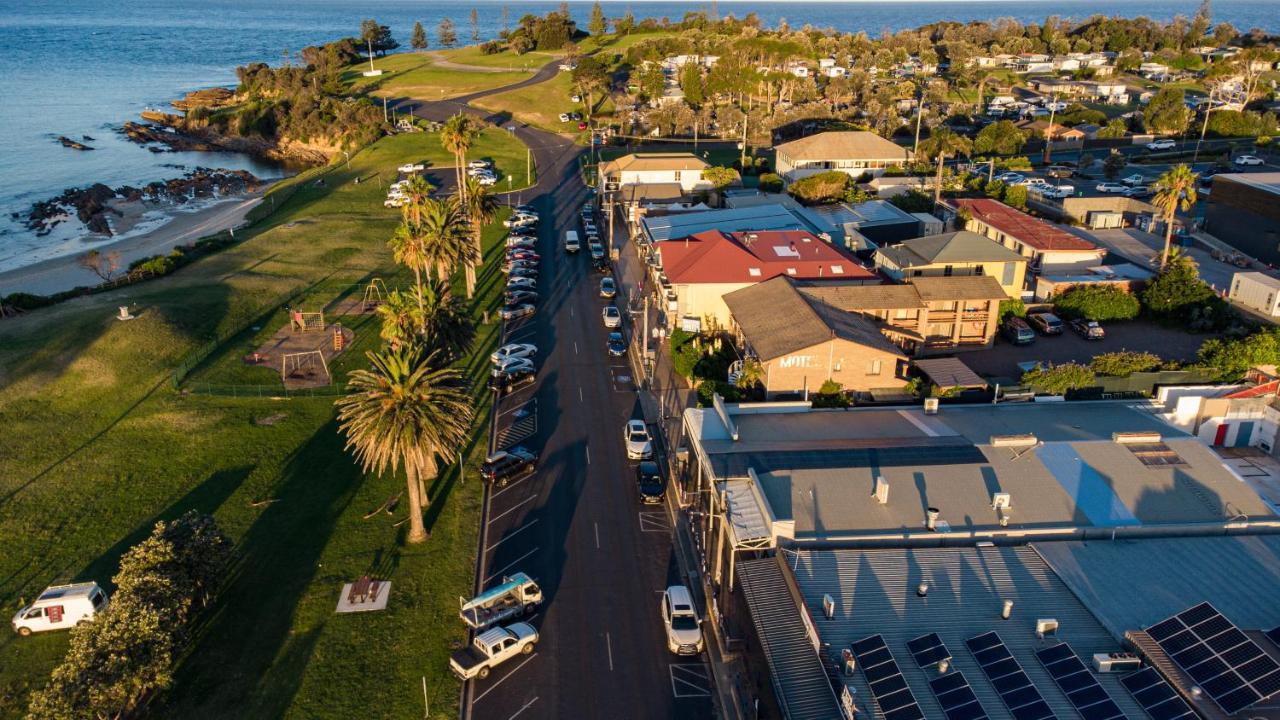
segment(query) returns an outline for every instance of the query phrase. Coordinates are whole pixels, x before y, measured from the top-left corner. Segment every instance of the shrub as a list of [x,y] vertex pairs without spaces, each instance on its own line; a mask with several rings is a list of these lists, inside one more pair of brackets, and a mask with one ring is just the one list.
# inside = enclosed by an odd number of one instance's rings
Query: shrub
[[0,303],[2,305],[19,310],[27,311],[49,306],[55,302],[50,298],[40,295],[19,292],[4,296]]
[[1027,197],[1028,197],[1027,188],[1021,185],[1011,185],[1004,189],[1003,200],[1005,204],[1018,209],[1026,209]]
[[1213,338],[1205,341],[1197,352],[1200,363],[1212,369],[1220,380],[1233,380],[1242,377],[1249,367],[1256,365],[1276,364],[1280,363],[1280,329],[1267,328],[1241,338]]
[[701,382],[696,386],[700,406],[708,407],[713,404],[713,394],[719,394],[727,402],[737,402],[740,398],[739,388],[726,382],[708,379]]
[[1141,308],[1137,297],[1121,288],[1113,286],[1100,286],[1082,285],[1071,288],[1054,299],[1055,309],[1068,318],[1080,317],[1097,321],[1128,320],[1137,317]]
[[783,191],[784,183],[780,175],[772,173],[764,173],[759,176],[758,183],[758,188],[763,192],[777,193]]
[[1005,321],[1008,317],[1013,316],[1024,318],[1028,312],[1024,302],[1020,299],[1014,298],[1008,298],[1000,302],[999,309],[999,318],[1000,322]]
[[811,394],[810,399],[814,408],[842,408],[851,406],[851,402],[840,383],[827,379],[816,393]]
[[1159,369],[1163,364],[1163,360],[1157,355],[1147,352],[1120,351],[1116,352],[1106,353],[1095,356],[1091,361],[1089,366],[1092,371],[1099,375],[1119,377],[1127,377],[1135,372],[1147,372]]
[[503,44],[495,40],[490,40],[480,45],[480,49],[483,54],[487,55],[500,54],[504,49]]
[[1067,391],[1093,386],[1096,382],[1095,372],[1087,366],[1075,363],[1066,363],[1044,367],[1038,366],[1022,375],[1021,384],[1031,387],[1039,393],[1055,395],[1064,395]]
[[1006,189],[1006,185],[1003,180],[993,179],[991,182],[986,184],[984,188],[984,193],[987,197],[998,200],[1004,195]]
[[895,195],[889,198],[889,202],[901,209],[909,213],[928,213],[933,211],[934,203],[932,196],[915,190],[911,190],[907,192]]
[[819,205],[843,200],[853,179],[846,173],[838,171],[828,171],[806,177],[791,184],[788,188],[788,193],[798,201],[807,205]]
[[170,256],[161,256],[157,255],[149,258],[144,258],[134,262],[130,267],[131,273],[136,272],[141,274],[164,275],[174,270],[177,266],[177,260]]
[[1175,252],[1162,272],[1148,284],[1142,295],[1142,304],[1151,312],[1159,316],[1172,317],[1187,317],[1191,310],[1206,303],[1216,296],[1214,290],[1201,279],[1194,261],[1181,253]]
[[701,351],[698,344],[696,335],[677,328],[673,330],[669,339],[673,368],[678,374],[687,379],[692,378],[694,369],[701,357]]

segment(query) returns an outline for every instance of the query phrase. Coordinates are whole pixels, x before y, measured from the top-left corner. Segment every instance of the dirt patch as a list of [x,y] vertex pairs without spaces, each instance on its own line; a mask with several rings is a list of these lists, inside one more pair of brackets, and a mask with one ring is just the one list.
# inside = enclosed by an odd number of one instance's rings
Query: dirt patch
[[324,387],[331,385],[332,381],[328,366],[332,359],[351,345],[355,337],[354,332],[338,323],[328,324],[313,323],[314,315],[304,313],[302,317],[277,331],[271,338],[254,352],[243,359],[248,364],[259,365],[271,368],[280,373],[285,389],[290,390]]

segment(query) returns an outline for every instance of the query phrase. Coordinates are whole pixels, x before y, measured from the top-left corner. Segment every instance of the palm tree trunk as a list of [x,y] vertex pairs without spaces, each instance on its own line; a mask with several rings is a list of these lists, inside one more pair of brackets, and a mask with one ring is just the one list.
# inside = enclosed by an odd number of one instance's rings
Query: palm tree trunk
[[483,255],[483,241],[482,236],[483,228],[482,224],[478,218],[473,219],[473,236],[478,262],[481,266],[484,262]]
[[935,205],[940,202],[941,187],[943,170],[943,166],[945,154],[939,153],[935,189]]
[[424,542],[428,537],[423,521],[422,508],[422,494],[417,469],[415,463],[410,462],[406,464],[407,490],[409,499],[409,515],[410,525],[407,540],[411,544]]
[[419,310],[425,318],[425,307],[421,274],[420,268],[415,265],[414,269],[415,281],[415,294]]
[[1171,247],[1171,242],[1173,231],[1173,222],[1174,218],[1172,213],[1166,213],[1165,218],[1166,225],[1164,243],[1160,267],[1161,271],[1165,270],[1167,265]]
[[477,282],[475,266],[472,263],[468,262],[465,268],[465,280],[467,299],[473,299]]

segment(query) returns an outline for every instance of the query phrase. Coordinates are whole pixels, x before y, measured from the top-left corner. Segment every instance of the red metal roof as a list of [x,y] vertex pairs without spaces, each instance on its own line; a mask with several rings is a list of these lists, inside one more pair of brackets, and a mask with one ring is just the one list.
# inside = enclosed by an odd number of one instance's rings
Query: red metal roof
[[717,230],[710,230],[677,240],[656,243],[665,273],[672,284],[725,283],[754,283],[785,275],[796,279],[874,280],[878,277],[840,249],[805,231],[771,231],[728,233]]
[[967,208],[974,218],[1037,250],[1046,251],[1083,251],[1100,250],[1096,245],[1048,223],[989,198],[958,198],[949,201],[955,208]]

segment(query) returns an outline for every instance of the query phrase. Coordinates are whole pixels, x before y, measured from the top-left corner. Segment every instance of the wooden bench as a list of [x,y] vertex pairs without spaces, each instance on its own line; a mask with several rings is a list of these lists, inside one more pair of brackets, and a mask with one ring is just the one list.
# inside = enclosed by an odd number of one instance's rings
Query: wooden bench
[[350,604],[359,604],[374,601],[377,597],[381,582],[371,579],[368,575],[364,575],[357,581],[353,583],[347,599]]

